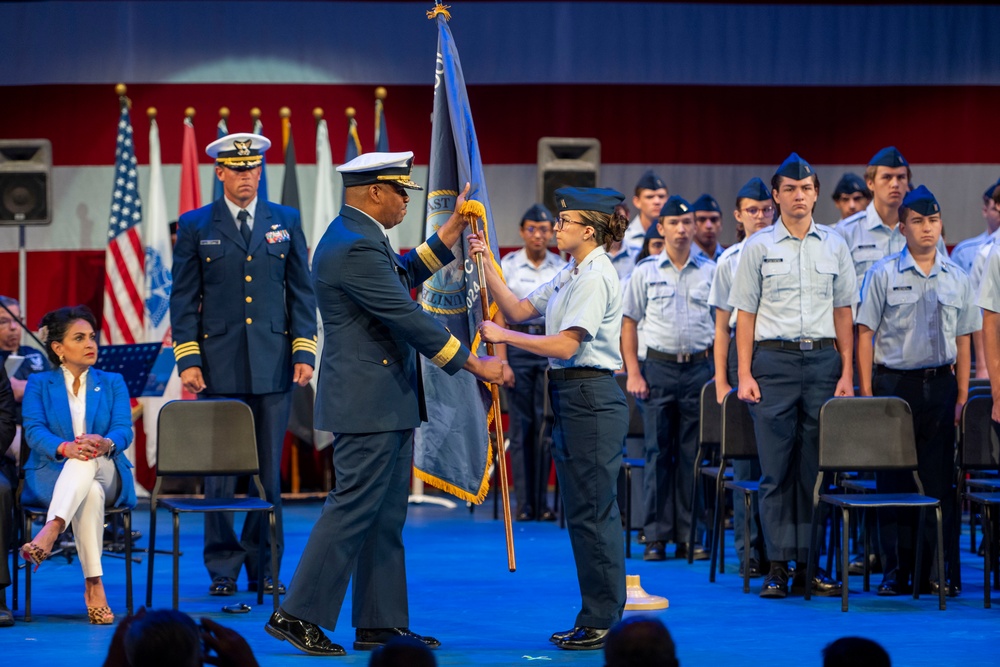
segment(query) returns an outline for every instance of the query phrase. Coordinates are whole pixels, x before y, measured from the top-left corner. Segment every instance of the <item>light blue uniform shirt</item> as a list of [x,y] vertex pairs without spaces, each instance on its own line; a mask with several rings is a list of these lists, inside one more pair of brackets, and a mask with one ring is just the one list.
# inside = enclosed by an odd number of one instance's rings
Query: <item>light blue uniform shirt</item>
[[537,311],[545,314],[546,334],[553,335],[574,327],[583,329],[586,334],[575,355],[568,360],[550,359],[551,368],[594,367],[613,371],[621,368],[620,341],[622,310],[622,299],[619,279],[603,247],[597,247],[577,266],[574,258],[549,282],[536,289],[527,299]]
[[954,363],[957,357],[956,337],[969,334],[981,328],[981,313],[973,304],[973,295],[968,276],[950,259],[938,252],[929,273],[925,275],[915,263],[908,249],[879,261],[866,273],[856,323],[874,330],[874,362],[893,369],[908,370],[937,367]]
[[630,222],[625,232],[622,244],[629,252],[633,258],[636,258],[640,252],[645,239],[646,230],[643,226],[641,220],[641,215],[637,214]]
[[[537,266],[528,259],[525,249],[504,255],[500,262],[504,280],[511,291],[519,299],[525,298],[540,286],[550,281],[566,263],[557,254],[547,251],[542,263]],[[528,325],[541,325],[545,320],[540,317],[522,323]]]
[[[995,245],[989,245],[990,250],[984,263],[983,279],[979,288],[977,304],[980,308],[1000,313],[1000,252]],[[973,291],[977,290],[974,284]]]
[[709,296],[709,304],[715,308],[730,312],[729,324],[730,330],[734,330],[736,325],[737,313],[729,304],[729,298],[735,273],[738,265],[741,251],[745,241],[741,241],[727,248],[718,259],[717,267]]
[[618,252],[614,254],[609,253],[609,257],[623,286],[627,283],[635,266],[635,255],[623,243]]
[[850,253],[844,240],[835,231],[811,221],[805,237],[801,240],[790,234],[780,217],[771,228],[760,230],[744,242],[729,299],[730,310],[736,309],[756,314],[755,341],[777,339],[793,341],[805,339],[835,338],[833,308],[854,306],[858,299],[858,288]]
[[707,253],[696,243],[693,242],[691,246],[691,253],[697,255],[704,257],[716,262],[724,253],[726,249],[722,245],[717,243],[715,253],[713,257],[708,257]]
[[986,231],[976,236],[962,241],[954,246],[949,258],[967,273],[971,273],[973,265],[977,252],[983,244],[990,240],[990,234]]
[[[865,210],[841,221],[835,229],[847,242],[855,268],[858,286],[862,283],[866,271],[876,262],[890,255],[900,252],[906,245],[906,239],[900,231],[898,225],[894,228],[885,225],[877,212],[873,201]],[[936,250],[943,255],[947,255],[947,248],[940,238]]]
[[714,338],[714,310],[709,304],[709,292],[716,268],[715,263],[704,256],[691,253],[683,266],[678,271],[665,252],[646,258],[637,264],[625,293],[624,315],[637,322],[643,322],[644,341],[648,348],[671,354],[688,354],[702,351],[711,346]]
[[976,250],[971,270],[969,272],[971,284],[974,291],[978,292],[983,283],[983,278],[988,259],[993,247],[1000,244],[1000,228],[987,237],[986,241],[979,246]]

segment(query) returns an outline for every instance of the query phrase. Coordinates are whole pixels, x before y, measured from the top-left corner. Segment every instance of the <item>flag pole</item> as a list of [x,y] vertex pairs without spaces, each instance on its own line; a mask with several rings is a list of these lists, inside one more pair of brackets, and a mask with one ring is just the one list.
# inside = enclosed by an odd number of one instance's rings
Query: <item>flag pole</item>
[[[513,538],[512,523],[507,475],[506,456],[499,398],[499,384],[490,383],[494,418],[493,422],[497,440],[498,471],[508,560],[508,567],[510,572],[516,571],[516,565]],[[489,299],[483,261],[484,252],[476,255],[476,264],[480,287],[480,298],[484,320],[489,319]],[[479,235],[479,218],[485,214],[485,208],[478,202],[468,201],[460,208],[460,213],[468,218],[473,235]],[[486,342],[487,355],[494,356],[494,344]]]

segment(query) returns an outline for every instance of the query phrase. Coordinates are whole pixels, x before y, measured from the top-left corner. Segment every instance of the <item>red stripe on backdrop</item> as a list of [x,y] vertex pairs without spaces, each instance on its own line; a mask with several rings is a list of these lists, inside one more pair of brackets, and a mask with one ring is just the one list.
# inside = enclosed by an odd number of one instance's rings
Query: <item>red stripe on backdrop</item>
[[[986,164],[998,162],[995,146],[983,139],[984,129],[995,125],[995,110],[1000,107],[1000,87],[785,87],[574,85],[469,86],[469,94],[484,160],[488,164],[531,164],[536,161],[537,141],[541,136],[594,137],[601,139],[604,163],[777,164],[793,149],[815,164],[863,164],[880,147],[895,143],[913,163]],[[345,107],[356,107],[364,149],[373,150],[374,85],[296,85],[134,84],[127,90],[133,101],[136,150],[141,165],[148,162],[147,120],[142,116],[149,105],[158,108],[164,164],[179,164],[184,108],[194,106],[200,162],[210,163],[202,148],[215,138],[218,108],[229,106],[231,131],[249,131],[251,107],[261,107],[265,133],[277,139],[280,130],[279,107],[289,106],[300,137],[297,156],[301,164],[315,163],[312,108],[323,107],[330,129],[333,156],[343,155],[346,132]],[[112,165],[115,127],[107,121],[118,112],[112,85],[3,86],[0,91],[7,102],[0,111],[0,126],[6,138],[50,137],[56,165]],[[390,86],[386,102],[387,126],[394,150],[413,149],[418,164],[426,164],[430,138],[431,86]],[[271,162],[280,161],[280,151],[272,151]],[[65,122],[70,109],[75,122]]]

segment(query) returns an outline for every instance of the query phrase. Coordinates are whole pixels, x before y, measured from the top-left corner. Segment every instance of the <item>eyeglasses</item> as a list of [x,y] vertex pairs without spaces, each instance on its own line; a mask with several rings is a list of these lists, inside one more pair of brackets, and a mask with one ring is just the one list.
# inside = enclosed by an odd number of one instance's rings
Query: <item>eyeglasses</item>
[[380,185],[388,185],[398,196],[403,197],[408,196],[406,192],[405,188],[394,183],[383,183]]
[[547,235],[552,233],[552,227],[548,225],[543,226],[527,225],[523,227],[523,231],[529,235],[529,236],[533,236],[537,233],[543,235]]
[[759,215],[768,216],[772,216],[775,211],[775,207],[771,206],[766,206],[762,208],[758,207],[749,207],[740,210],[753,218]]
[[564,228],[566,224],[572,224],[584,226],[587,226],[586,223],[569,219],[561,216],[556,219],[554,226],[553,227],[555,231],[560,231]]

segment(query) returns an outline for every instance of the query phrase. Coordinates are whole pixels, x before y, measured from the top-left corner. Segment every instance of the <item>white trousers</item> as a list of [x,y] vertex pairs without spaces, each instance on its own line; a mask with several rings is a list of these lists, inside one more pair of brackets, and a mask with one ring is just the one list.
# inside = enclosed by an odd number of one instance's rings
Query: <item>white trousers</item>
[[103,576],[101,560],[103,545],[104,516],[106,496],[115,491],[117,471],[114,462],[106,457],[100,456],[91,460],[67,459],[57,480],[46,520],[51,521],[57,517],[72,524],[79,561],[86,578]]

